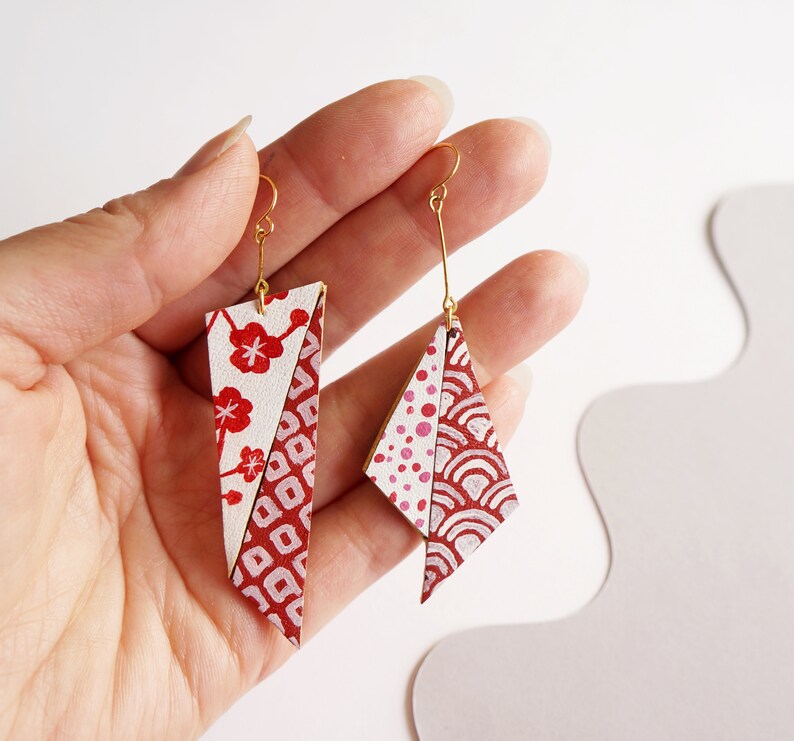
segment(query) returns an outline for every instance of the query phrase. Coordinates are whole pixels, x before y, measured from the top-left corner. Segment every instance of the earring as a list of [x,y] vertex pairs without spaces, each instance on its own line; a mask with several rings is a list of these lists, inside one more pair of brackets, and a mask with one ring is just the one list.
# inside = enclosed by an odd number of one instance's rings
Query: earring
[[259,248],[259,277],[254,289],[257,299],[208,313],[206,320],[222,502],[223,530],[228,574],[234,585],[295,645],[300,646],[306,564],[311,521],[318,410],[318,394],[326,287],[321,281],[272,295],[263,274],[265,241],[275,229],[270,215],[279,196],[274,182],[265,175],[259,175],[272,188],[272,200],[266,213],[256,223],[253,237]]
[[430,149],[449,148],[455,154],[455,163],[449,175],[430,191],[429,204],[437,220],[441,249],[445,294],[442,306],[444,316],[422,356],[403,387],[382,427],[364,466],[364,471],[396,508],[426,539],[425,570],[421,601],[425,601],[518,506],[506,465],[490,416],[475,375],[460,321],[455,314],[457,304],[450,293],[442,210],[448,192],[447,184],[457,171],[460,163],[460,153],[452,143],[442,142]]

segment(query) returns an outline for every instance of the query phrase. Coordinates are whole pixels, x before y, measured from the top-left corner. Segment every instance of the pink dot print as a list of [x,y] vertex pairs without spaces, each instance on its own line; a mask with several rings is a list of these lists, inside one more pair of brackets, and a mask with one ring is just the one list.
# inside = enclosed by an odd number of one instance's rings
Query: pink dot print
[[433,338],[426,346],[425,354],[419,361],[408,384],[403,389],[384,432],[382,441],[372,455],[372,462],[380,465],[367,470],[369,474],[378,473],[378,485],[407,519],[426,533],[431,505],[431,493],[434,477],[434,461],[436,450],[433,444],[439,416],[444,360],[449,336],[440,322]]

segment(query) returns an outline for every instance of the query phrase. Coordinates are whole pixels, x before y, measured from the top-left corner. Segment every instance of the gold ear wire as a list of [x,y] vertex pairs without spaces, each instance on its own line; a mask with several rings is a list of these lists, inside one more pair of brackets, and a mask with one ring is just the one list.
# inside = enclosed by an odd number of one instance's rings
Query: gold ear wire
[[[264,277],[264,242],[267,237],[273,233],[275,227],[270,215],[276,205],[278,196],[278,190],[273,180],[266,175],[260,173],[259,178],[266,181],[271,187],[272,191],[272,198],[269,206],[266,211],[257,221],[254,228],[254,239],[259,247],[259,271],[257,283],[255,284],[254,291],[257,295],[258,299],[258,313],[263,316],[265,309],[265,298],[269,290],[269,286]],[[265,222],[266,226],[262,227],[262,222]]]
[[457,303],[450,293],[447,260],[447,252],[442,217],[441,213],[444,201],[448,194],[447,184],[456,173],[459,167],[461,158],[459,150],[451,142],[440,142],[432,147],[430,151],[444,147],[451,149],[455,156],[455,162],[452,169],[445,179],[444,179],[430,191],[429,204],[432,211],[436,214],[442,254],[442,262],[445,292],[442,308],[445,314],[447,331],[451,330],[457,307]]

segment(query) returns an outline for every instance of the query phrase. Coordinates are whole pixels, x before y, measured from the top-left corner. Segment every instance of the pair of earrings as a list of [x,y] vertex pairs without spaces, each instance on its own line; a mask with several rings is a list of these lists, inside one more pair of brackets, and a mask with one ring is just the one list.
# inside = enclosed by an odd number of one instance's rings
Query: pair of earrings
[[[275,227],[270,215],[277,202],[277,187],[267,175],[259,175],[272,188],[272,200],[266,213],[255,224],[254,237],[259,249],[259,278],[254,288],[255,300],[207,313],[207,331],[221,489],[227,573],[235,586],[296,646],[300,645],[315,466],[320,372],[326,287],[321,281],[272,295],[264,276],[264,243]],[[430,192],[429,205],[436,217],[441,247],[445,293],[442,319],[395,402],[364,465],[365,473],[427,542],[422,602],[426,600],[518,505],[489,413],[473,370],[454,299],[450,295],[442,211],[448,183],[458,170],[461,155],[454,145],[444,141],[432,148],[448,147],[456,158],[450,174]]]

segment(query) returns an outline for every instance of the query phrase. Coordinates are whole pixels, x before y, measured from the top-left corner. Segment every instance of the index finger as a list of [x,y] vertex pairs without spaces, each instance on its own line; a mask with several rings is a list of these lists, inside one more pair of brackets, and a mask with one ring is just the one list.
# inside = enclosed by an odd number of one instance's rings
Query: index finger
[[[408,169],[435,141],[449,114],[451,97],[443,84],[433,78],[420,78],[424,80],[395,80],[375,84],[321,109],[259,152],[260,170],[274,180],[279,190],[278,205],[272,216],[278,228],[268,240],[265,255],[265,276],[275,272],[343,216],[386,188]],[[170,353],[180,349],[202,332],[205,312],[236,302],[256,281],[257,259],[250,223],[239,245],[219,268],[197,288],[165,308],[137,331],[138,335],[157,350]],[[252,221],[265,211],[272,195],[267,184],[259,189],[252,216]]]

